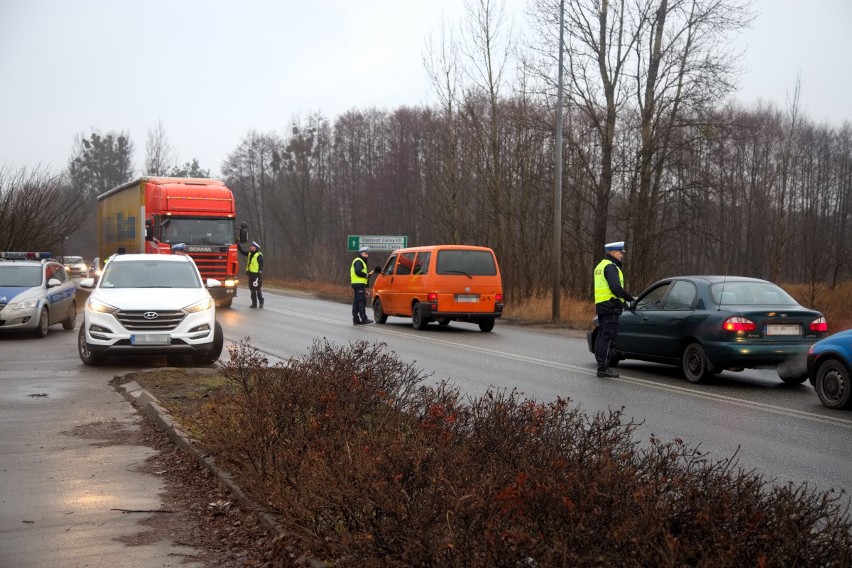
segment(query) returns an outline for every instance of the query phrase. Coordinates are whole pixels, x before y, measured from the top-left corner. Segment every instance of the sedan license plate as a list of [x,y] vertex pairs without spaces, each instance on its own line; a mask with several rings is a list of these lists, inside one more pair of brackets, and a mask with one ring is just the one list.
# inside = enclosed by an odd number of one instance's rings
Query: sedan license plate
[[172,342],[169,334],[131,334],[131,345],[168,345]]
[[457,294],[456,297],[456,302],[461,303],[475,303],[479,301],[479,295],[471,294]]
[[776,324],[768,324],[766,327],[766,335],[779,336],[798,336],[802,335],[801,326],[796,324],[788,324],[784,325]]

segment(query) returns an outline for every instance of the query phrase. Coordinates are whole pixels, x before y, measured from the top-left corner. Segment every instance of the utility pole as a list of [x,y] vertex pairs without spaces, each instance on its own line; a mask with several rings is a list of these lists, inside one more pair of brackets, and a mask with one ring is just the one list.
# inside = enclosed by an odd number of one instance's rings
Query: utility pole
[[563,119],[563,62],[564,42],[563,38],[564,32],[564,0],[560,0],[559,34],[558,77],[555,148],[554,152],[555,164],[554,213],[553,274],[552,311],[552,321],[559,321],[561,311],[560,307],[561,301],[561,269],[562,247],[561,243],[562,191],[562,179],[563,143],[562,139]]

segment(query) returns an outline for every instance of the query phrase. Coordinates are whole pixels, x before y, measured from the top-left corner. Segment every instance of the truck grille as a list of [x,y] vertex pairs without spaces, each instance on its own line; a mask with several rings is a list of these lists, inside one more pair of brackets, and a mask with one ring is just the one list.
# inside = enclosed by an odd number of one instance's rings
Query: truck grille
[[[183,311],[159,311],[153,310],[143,311],[120,311],[115,316],[125,329],[132,331],[169,331],[175,329],[180,323],[185,315]],[[156,314],[156,317],[151,317],[151,314]]]
[[190,255],[195,262],[203,278],[214,278],[222,281],[227,278],[228,257],[227,248],[225,252],[204,252],[190,251]]

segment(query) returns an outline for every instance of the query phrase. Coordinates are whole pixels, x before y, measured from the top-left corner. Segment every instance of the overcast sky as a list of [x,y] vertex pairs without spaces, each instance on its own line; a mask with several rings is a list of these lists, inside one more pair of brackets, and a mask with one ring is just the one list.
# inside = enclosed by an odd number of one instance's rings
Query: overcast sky
[[[437,36],[442,19],[453,25],[463,16],[463,0],[0,0],[0,166],[45,166],[57,172],[66,166],[77,133],[86,136],[92,131],[128,131],[134,143],[137,174],[143,162],[146,133],[160,120],[181,164],[197,157],[202,167],[217,175],[227,154],[234,150],[249,130],[284,133],[294,117],[318,110],[332,119],[349,109],[429,104],[434,100],[422,62],[428,35]],[[808,117],[839,126],[852,115],[852,0],[754,0],[759,15],[751,30],[741,38],[746,69],[737,98],[747,105],[762,99],[783,107],[799,73],[803,81],[802,105]],[[506,0],[520,19],[527,0]]]

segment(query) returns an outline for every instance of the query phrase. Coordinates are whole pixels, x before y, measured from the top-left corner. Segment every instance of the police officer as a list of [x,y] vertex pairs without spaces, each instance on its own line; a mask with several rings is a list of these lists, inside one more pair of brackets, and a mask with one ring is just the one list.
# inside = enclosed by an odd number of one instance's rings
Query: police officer
[[595,351],[598,377],[619,377],[610,367],[612,348],[617,336],[620,316],[625,303],[635,300],[624,288],[624,277],[622,269],[622,265],[625,252],[623,241],[609,243],[605,245],[606,257],[594,268],[594,285],[595,307],[599,325]]
[[244,251],[240,243],[237,243],[238,247],[240,253],[247,257],[246,271],[251,298],[251,303],[250,308],[264,308],[264,299],[262,293],[263,256],[257,241],[252,241],[249,247],[249,251]]
[[353,321],[353,325],[369,324],[374,322],[367,317],[365,309],[366,303],[366,289],[368,285],[370,275],[376,273],[380,270],[377,266],[372,272],[368,272],[367,264],[367,260],[369,256],[369,247],[361,247],[356,257],[353,261],[350,267],[350,279],[354,294],[352,310]]

